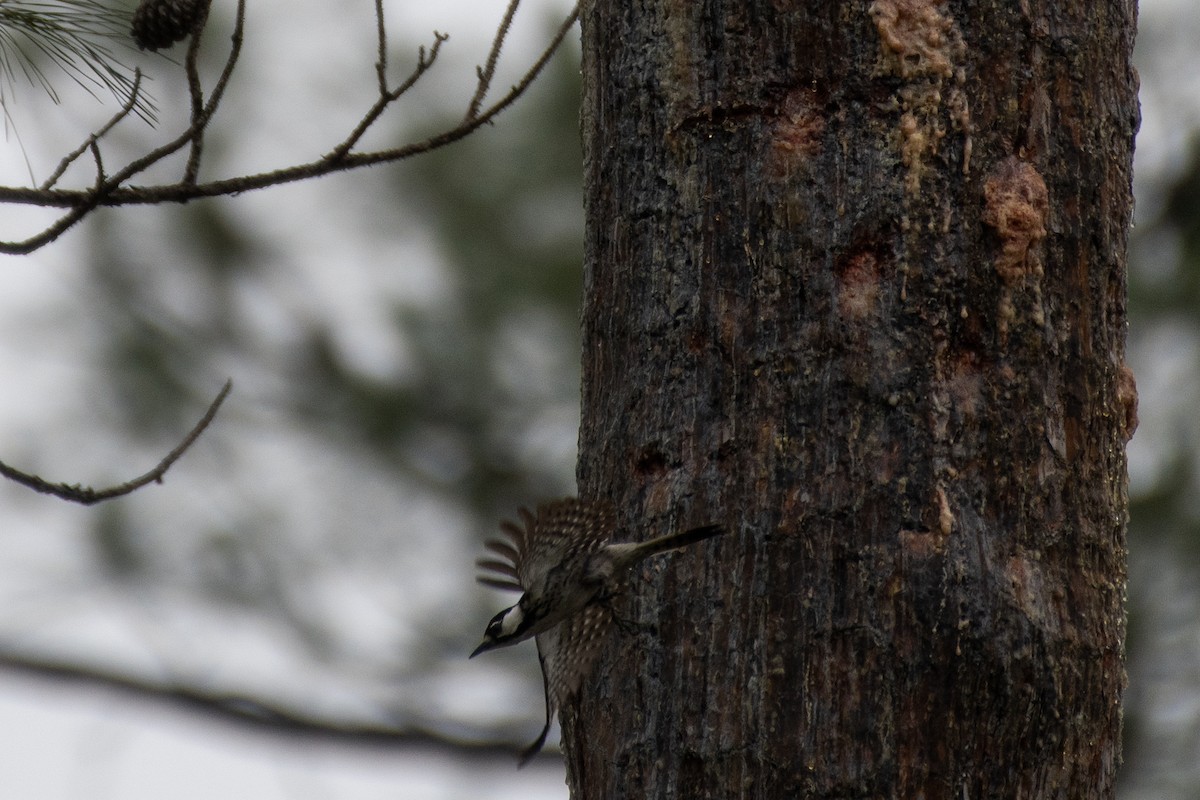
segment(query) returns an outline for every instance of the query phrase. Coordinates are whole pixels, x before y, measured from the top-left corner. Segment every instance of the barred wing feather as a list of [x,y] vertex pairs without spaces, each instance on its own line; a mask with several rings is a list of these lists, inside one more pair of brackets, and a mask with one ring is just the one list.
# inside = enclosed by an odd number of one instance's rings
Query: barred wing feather
[[477,564],[481,571],[477,580],[482,584],[503,590],[528,591],[532,587],[540,590],[545,584],[549,571],[582,553],[598,550],[608,542],[615,528],[615,515],[608,504],[583,502],[572,497],[540,505],[535,515],[525,507],[518,510],[522,525],[509,521],[502,522],[500,527],[507,540],[491,539],[484,545],[496,558],[480,559]]

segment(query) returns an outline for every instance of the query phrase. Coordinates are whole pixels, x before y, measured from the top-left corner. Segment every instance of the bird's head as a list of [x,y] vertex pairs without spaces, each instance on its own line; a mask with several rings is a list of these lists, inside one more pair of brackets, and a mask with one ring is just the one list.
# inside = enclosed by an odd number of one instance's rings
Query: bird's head
[[524,614],[519,603],[496,614],[490,621],[485,630],[484,638],[480,645],[471,653],[470,658],[492,649],[521,641],[528,637],[523,635],[528,627]]

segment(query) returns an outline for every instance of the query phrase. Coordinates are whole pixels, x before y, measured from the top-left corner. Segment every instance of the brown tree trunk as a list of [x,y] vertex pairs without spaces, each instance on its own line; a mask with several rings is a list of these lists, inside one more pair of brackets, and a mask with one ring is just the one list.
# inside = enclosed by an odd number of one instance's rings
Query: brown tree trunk
[[1124,623],[1125,442],[1135,423],[1135,391],[1124,361],[1126,232],[1131,216],[1130,163],[1138,110],[1132,66],[1135,0],[787,2],[780,0],[584,0],[583,19],[587,235],[580,482],[582,493],[614,498],[630,538],[645,538],[679,524],[721,521],[732,531],[719,542],[656,561],[641,572],[627,613],[641,625],[616,637],[563,722],[572,797],[590,800],[629,798],[1107,798],[1119,759]]

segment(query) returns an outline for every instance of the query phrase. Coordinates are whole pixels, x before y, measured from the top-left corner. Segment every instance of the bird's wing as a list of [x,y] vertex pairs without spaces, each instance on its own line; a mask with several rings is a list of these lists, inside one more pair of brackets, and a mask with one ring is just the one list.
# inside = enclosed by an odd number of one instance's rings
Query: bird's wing
[[502,522],[500,527],[507,540],[493,539],[486,542],[487,549],[498,558],[481,559],[477,563],[480,569],[479,582],[497,588],[527,592],[532,586],[539,594],[551,571],[565,563],[572,563],[579,554],[601,548],[610,539],[615,528],[615,514],[607,503],[590,503],[570,498],[539,505],[536,515],[525,508],[518,509],[522,525],[509,521]]
[[605,641],[612,622],[611,612],[605,607],[597,605],[589,607],[552,628],[537,635],[536,640],[544,684],[546,714],[544,727],[536,740],[521,753],[522,766],[537,753],[545,743],[554,715],[578,692],[583,680],[589,673]]
[[[601,502],[586,502],[571,498],[539,505],[533,524],[527,527],[526,543],[527,551],[518,567],[520,581],[524,587],[533,587],[540,592],[551,579],[551,573],[565,569],[569,572],[581,567],[585,560],[582,555],[600,550],[612,537],[615,530],[615,513],[609,504]],[[567,580],[573,580],[575,575],[567,575]]]
[[529,547],[529,538],[534,528],[534,517],[525,507],[518,510],[525,527],[506,520],[500,523],[500,528],[507,540],[495,539],[488,540],[485,545],[488,551],[499,558],[480,559],[476,563],[480,571],[477,582],[495,588],[507,590],[524,591],[528,585],[521,579],[522,565],[528,561]]

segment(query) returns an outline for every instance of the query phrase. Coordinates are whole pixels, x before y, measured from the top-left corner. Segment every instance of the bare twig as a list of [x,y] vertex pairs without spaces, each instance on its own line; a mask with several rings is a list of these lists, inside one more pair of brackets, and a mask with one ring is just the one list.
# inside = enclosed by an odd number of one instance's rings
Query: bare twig
[[89,143],[89,148],[92,153],[94,162],[96,167],[96,181],[98,186],[103,184],[105,173],[103,162],[103,158],[98,143],[94,140]]
[[[319,159],[306,163],[264,172],[202,183],[185,181],[146,187],[128,185],[127,180],[188,144],[209,124],[219,105],[241,49],[245,0],[239,0],[231,50],[224,69],[200,114],[183,133],[112,174],[103,184],[87,189],[49,189],[0,187],[0,201],[71,209],[66,214],[38,234],[22,241],[0,241],[0,253],[21,254],[32,252],[53,241],[96,208],[187,201],[208,197],[237,194],[377,164],[394,162],[435,150],[463,139],[510,107],[533,83],[578,18],[578,6],[572,10],[545,49],[516,84],[500,98],[454,126],[420,141],[382,150],[357,153],[351,151],[371,125],[432,66],[445,35],[435,33],[435,41],[427,56],[421,48],[417,66],[406,81],[390,90],[385,77],[380,81],[384,91],[347,137]],[[481,83],[488,73],[486,67],[480,71]],[[497,42],[503,44],[503,34],[498,31]],[[485,95],[491,77],[483,87]]]
[[469,121],[476,117],[494,76],[496,65],[503,45],[520,2],[520,0],[510,0],[504,16],[498,28],[491,48],[485,62],[485,66],[476,70],[478,79],[476,91],[470,103],[464,119]]
[[202,120],[204,109],[203,89],[198,68],[198,56],[204,25],[209,8],[205,6],[200,19],[194,29],[185,60],[185,66],[191,103],[191,129],[193,133],[191,138],[189,155],[182,182],[186,184],[195,184],[197,178],[203,147],[203,134],[208,120]]
[[[96,687],[134,699],[160,703],[228,725],[265,734],[314,741],[331,741],[360,746],[437,748],[460,757],[497,758],[510,762],[518,746],[515,736],[508,742],[498,741],[497,731],[485,730],[460,731],[457,736],[441,731],[432,721],[414,720],[341,721],[322,717],[318,713],[262,697],[142,678],[91,664],[77,664],[56,659],[0,651],[0,671],[61,684]],[[558,757],[554,753],[544,752],[541,758],[548,762]]]
[[0,476],[21,484],[38,492],[85,505],[90,505],[129,494],[151,483],[161,483],[166,472],[195,442],[210,424],[232,388],[232,381],[227,381],[201,418],[177,446],[173,449],[149,471],[133,479],[114,486],[99,490],[77,484],[51,483],[37,476],[18,470],[0,461]]
[[382,97],[388,93],[387,68],[387,34],[384,13],[383,0],[375,0],[375,8],[378,44],[378,56],[376,66],[379,93]]
[[381,81],[381,94],[347,137],[327,154],[321,161],[327,164],[336,164],[343,160],[367,131],[385,111],[389,105],[397,100],[417,83],[420,79],[435,63],[442,45],[449,37],[435,31],[434,40],[427,55],[424,46],[419,47],[417,65],[407,79],[394,89],[387,89],[386,80]]
[[80,146],[64,157],[54,171],[41,186],[44,191],[52,188],[76,159],[94,145],[137,107],[141,88],[142,74],[139,68],[135,68],[133,80],[129,95],[121,109],[100,128],[90,135]]
[[[173,154],[192,141],[209,123],[223,97],[225,89],[238,61],[243,40],[245,0],[238,0],[235,17],[235,24],[231,39],[230,51],[221,74],[214,86],[207,103],[203,105],[199,114],[194,116],[188,128],[176,138],[135,160],[114,175],[106,194],[107,196],[122,183],[152,165]],[[180,182],[177,186],[188,186],[187,182]]]

